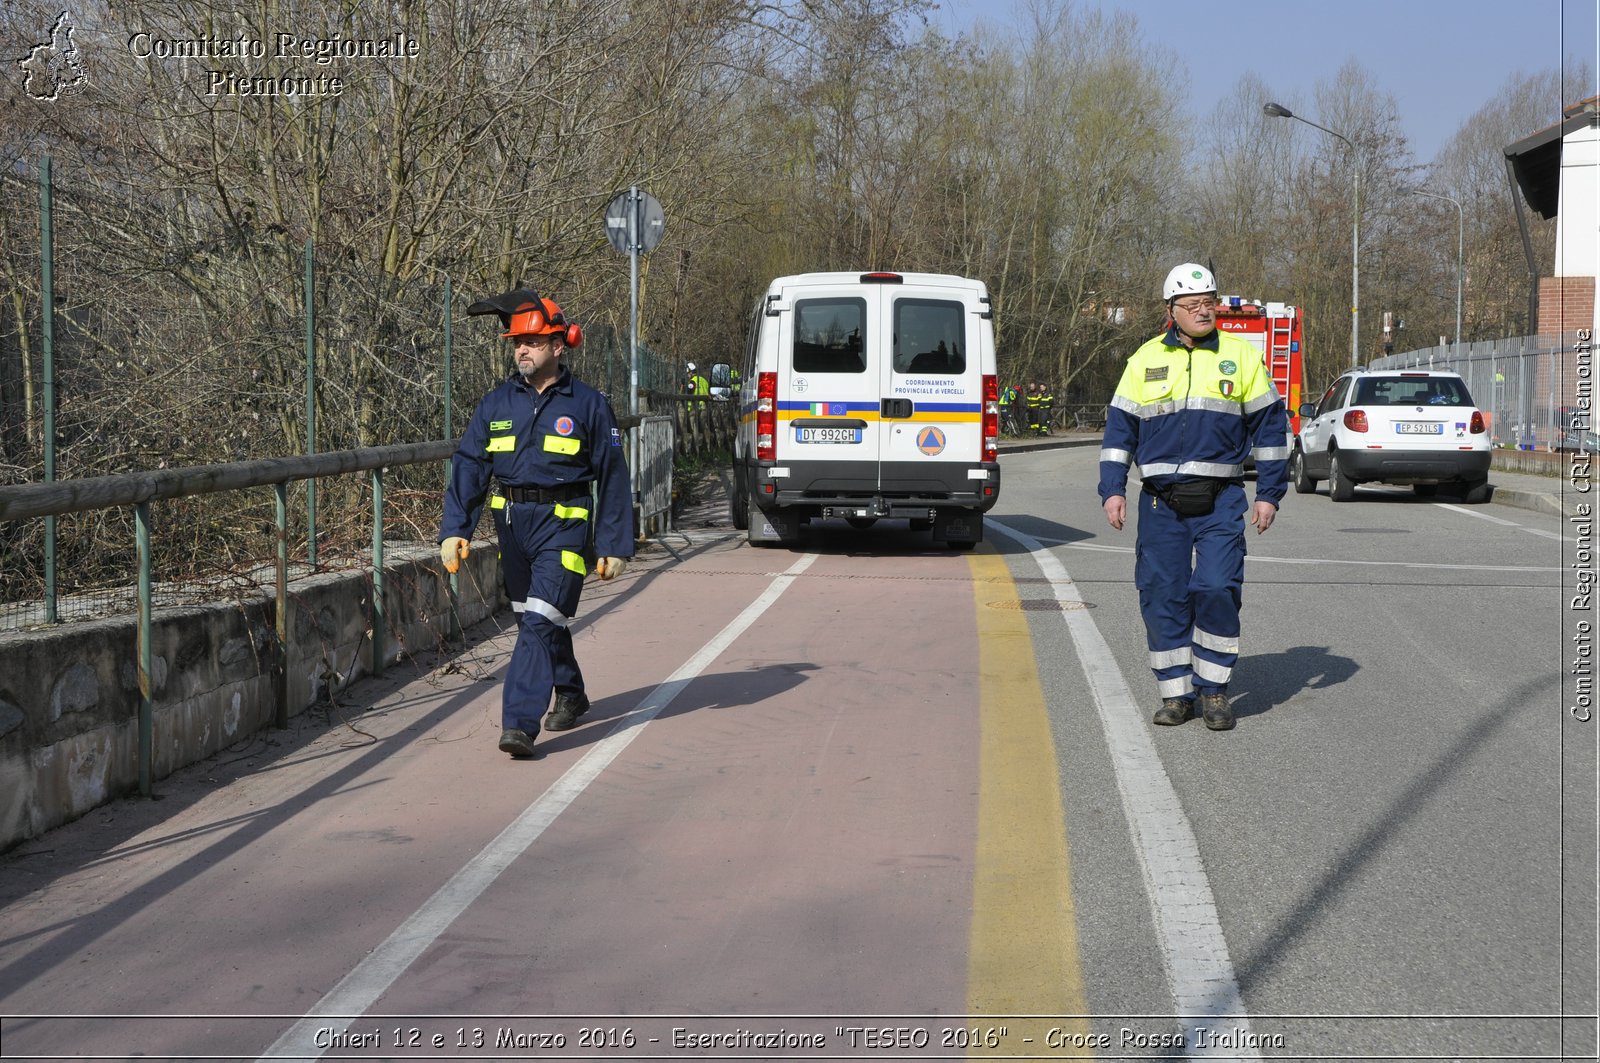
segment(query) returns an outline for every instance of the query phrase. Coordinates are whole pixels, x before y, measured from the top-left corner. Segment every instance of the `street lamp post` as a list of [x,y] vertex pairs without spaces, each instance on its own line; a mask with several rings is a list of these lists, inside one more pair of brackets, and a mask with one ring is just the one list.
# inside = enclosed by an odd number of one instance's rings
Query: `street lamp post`
[[1288,109],[1276,103],[1268,102],[1263,107],[1263,112],[1269,116],[1286,117],[1300,121],[1344,141],[1351,150],[1354,181],[1353,206],[1354,222],[1353,226],[1351,336],[1351,368],[1360,367],[1359,332],[1359,221],[1360,217],[1359,194],[1360,167],[1353,142],[1341,134],[1295,114]]
[[1458,353],[1461,339],[1464,232],[1464,215],[1462,204],[1457,200],[1449,196],[1413,189],[1412,193],[1419,196],[1438,199],[1453,203],[1458,213],[1458,249],[1455,336],[1455,347]]

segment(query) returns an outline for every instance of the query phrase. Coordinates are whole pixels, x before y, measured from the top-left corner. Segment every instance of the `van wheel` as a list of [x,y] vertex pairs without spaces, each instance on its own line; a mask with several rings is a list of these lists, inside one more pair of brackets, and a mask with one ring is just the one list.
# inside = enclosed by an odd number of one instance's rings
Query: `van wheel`
[[1330,498],[1336,502],[1347,502],[1353,499],[1355,483],[1344,472],[1340,464],[1338,452],[1334,451],[1330,455],[1329,479],[1330,491]]
[[949,549],[956,551],[970,551],[976,547],[978,541],[972,540],[947,540],[945,545]]
[[1487,478],[1481,480],[1464,482],[1461,486],[1461,498],[1464,503],[1473,505],[1487,503],[1490,499],[1492,491]]
[[735,465],[733,471],[733,487],[730,499],[730,514],[733,526],[737,530],[743,531],[748,529],[750,517],[750,498],[739,466]]
[[909,529],[914,532],[925,532],[931,530],[933,526],[933,520],[929,518],[913,518],[908,521]]
[[1302,450],[1297,446],[1290,459],[1289,476],[1297,493],[1303,494],[1314,493],[1317,482],[1308,475]]
[[853,516],[845,518],[848,525],[853,528],[859,530],[865,530],[874,526],[878,518],[868,517],[857,517]]

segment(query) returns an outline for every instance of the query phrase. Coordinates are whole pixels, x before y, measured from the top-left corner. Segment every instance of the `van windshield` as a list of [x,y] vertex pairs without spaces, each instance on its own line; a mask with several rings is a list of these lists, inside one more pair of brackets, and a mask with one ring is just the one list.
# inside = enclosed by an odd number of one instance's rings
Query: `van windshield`
[[963,303],[943,300],[902,299],[895,302],[893,366],[897,372],[910,375],[943,376],[959,375],[965,372],[965,317]]
[[793,366],[798,373],[862,373],[867,368],[862,339],[865,327],[866,301],[860,298],[798,300],[795,304]]

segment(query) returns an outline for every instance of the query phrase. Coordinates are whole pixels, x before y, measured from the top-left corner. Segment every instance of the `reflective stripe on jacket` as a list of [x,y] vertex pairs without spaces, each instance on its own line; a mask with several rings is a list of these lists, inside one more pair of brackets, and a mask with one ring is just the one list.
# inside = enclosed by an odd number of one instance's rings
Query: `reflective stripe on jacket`
[[1260,351],[1247,341],[1218,330],[1197,342],[1192,350],[1181,345],[1175,327],[1143,344],[1129,359],[1108,409],[1100,459],[1100,498],[1125,494],[1129,467],[1136,462],[1141,478],[1154,486],[1184,477],[1242,478],[1246,458],[1254,453],[1257,472],[1256,499],[1279,504],[1285,493],[1289,442],[1286,409],[1265,368]]

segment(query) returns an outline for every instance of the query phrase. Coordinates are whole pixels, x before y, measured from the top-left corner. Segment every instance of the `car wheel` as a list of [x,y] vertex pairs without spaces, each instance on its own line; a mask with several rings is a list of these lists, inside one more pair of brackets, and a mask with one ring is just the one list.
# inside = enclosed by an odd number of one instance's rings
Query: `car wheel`
[[1296,492],[1302,494],[1314,493],[1317,482],[1308,475],[1302,450],[1297,445],[1290,459],[1289,475]]
[[1329,476],[1330,498],[1336,502],[1346,502],[1353,500],[1355,483],[1344,472],[1340,464],[1338,452],[1334,451],[1330,453],[1329,466]]
[[1461,499],[1466,504],[1481,504],[1489,502],[1492,491],[1487,479],[1482,480],[1465,482],[1461,485]]
[[1437,494],[1438,484],[1429,484],[1419,483],[1412,485],[1414,493],[1417,497],[1428,498],[1432,498]]
[[735,465],[733,475],[733,490],[730,502],[730,514],[733,525],[736,530],[744,531],[748,529],[750,516],[750,498],[738,465]]

